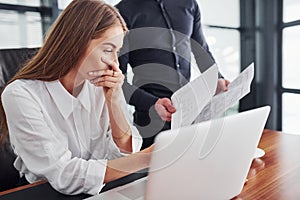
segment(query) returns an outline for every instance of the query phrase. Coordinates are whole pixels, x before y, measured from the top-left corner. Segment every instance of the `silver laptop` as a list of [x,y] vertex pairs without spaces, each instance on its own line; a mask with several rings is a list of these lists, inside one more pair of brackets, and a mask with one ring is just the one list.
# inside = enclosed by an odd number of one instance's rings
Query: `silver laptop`
[[148,177],[136,181],[89,198],[91,200],[97,199],[114,200],[167,200],[165,199],[180,200],[184,199],[193,200],[221,200],[230,199],[237,195],[241,192],[264,127],[270,111],[270,106],[263,107],[234,115],[185,127],[179,129],[166,131],[161,133],[156,137],[155,144],[155,150],[152,156]]

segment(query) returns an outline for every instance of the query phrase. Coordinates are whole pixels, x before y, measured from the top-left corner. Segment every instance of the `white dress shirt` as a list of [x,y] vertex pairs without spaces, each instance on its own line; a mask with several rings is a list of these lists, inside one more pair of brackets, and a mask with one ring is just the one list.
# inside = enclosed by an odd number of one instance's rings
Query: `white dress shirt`
[[[93,195],[99,193],[103,186],[103,182],[107,164],[107,160],[123,156],[119,149],[114,142],[112,138],[109,120],[109,116],[102,87],[96,87],[86,81],[80,93],[76,98],[70,94],[66,90],[59,81],[47,82],[35,80],[24,80],[20,79],[13,82],[6,87],[2,95],[2,100],[7,119],[10,140],[17,157],[14,164],[19,171],[21,176],[25,174],[26,179],[31,183],[43,179],[47,179],[54,188],[62,193],[69,194],[87,193]],[[131,126],[132,136],[132,146],[133,152],[139,151],[142,143],[142,139],[134,126]],[[128,121],[129,115],[124,97],[120,98],[120,105]]]

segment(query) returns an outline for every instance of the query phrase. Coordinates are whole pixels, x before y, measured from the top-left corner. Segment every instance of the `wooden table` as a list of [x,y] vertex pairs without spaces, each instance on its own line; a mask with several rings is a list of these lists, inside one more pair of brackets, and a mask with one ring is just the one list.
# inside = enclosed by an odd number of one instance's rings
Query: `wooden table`
[[292,135],[270,130],[265,130],[259,144],[260,148],[264,149],[266,154],[262,158],[253,160],[248,176],[248,180],[239,196],[233,199],[236,200],[248,199],[253,200],[300,200],[300,135]]
[[[262,158],[253,160],[248,176],[248,180],[243,189],[240,195],[234,198],[234,200],[296,200],[300,199],[300,135],[291,135],[265,129],[259,145],[259,147],[265,150],[266,154]],[[55,199],[63,197],[57,192],[47,183],[42,182],[26,186],[22,188],[17,188],[4,192],[0,192],[0,199],[18,199],[22,196],[26,199],[37,199],[49,197],[48,199]],[[73,197],[64,195],[63,198],[68,199]],[[42,190],[38,192],[35,190]],[[39,196],[40,193],[43,196]]]

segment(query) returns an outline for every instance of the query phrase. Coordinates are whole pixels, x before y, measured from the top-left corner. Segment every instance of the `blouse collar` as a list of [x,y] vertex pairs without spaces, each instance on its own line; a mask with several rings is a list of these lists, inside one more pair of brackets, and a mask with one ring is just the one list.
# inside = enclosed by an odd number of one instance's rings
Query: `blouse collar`
[[86,81],[85,81],[81,91],[77,97],[72,96],[63,86],[59,80],[55,80],[57,81],[45,82],[45,84],[54,102],[61,113],[65,119],[67,119],[79,102],[80,103],[81,103],[85,109],[89,112],[91,111],[91,107],[89,90],[88,85],[90,84]]

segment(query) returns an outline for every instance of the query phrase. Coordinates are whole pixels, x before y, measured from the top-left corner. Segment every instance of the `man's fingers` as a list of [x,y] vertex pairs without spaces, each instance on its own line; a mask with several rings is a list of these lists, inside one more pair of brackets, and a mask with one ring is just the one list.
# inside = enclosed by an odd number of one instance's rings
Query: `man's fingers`
[[223,87],[223,91],[227,91],[228,89],[228,84],[231,82],[229,80],[223,79],[224,80],[223,84],[224,83]]
[[170,122],[171,120],[171,113],[167,113],[167,115],[165,121],[166,121]]
[[171,121],[171,113],[167,111],[164,107],[162,107],[161,118],[165,121]]
[[170,122],[171,120],[172,112],[173,114],[176,110],[174,106],[172,104],[171,100],[167,98],[161,98],[160,100],[159,98],[155,104],[155,108],[158,114],[161,118],[162,120]]
[[167,98],[164,98],[162,104],[163,102],[163,106],[165,107],[168,112],[173,113],[177,110],[176,109],[172,104],[171,100]]
[[215,94],[217,94],[223,91],[224,92],[228,90],[228,84],[231,82],[225,79],[221,78],[222,79],[218,79],[217,88]]
[[225,79],[226,86],[228,86],[230,82],[229,80]]
[[167,107],[167,111],[171,112],[169,113],[173,113],[177,110],[176,109],[172,104],[167,104],[166,109]]

